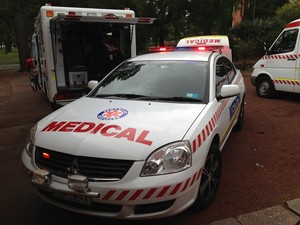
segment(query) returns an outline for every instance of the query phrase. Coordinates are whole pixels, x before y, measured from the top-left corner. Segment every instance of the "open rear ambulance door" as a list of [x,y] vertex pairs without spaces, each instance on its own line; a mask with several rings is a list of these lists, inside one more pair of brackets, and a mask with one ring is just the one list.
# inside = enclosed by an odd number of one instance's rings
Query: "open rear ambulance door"
[[87,93],[87,85],[88,81],[94,79],[101,80],[112,68],[107,68],[107,64],[100,53],[104,43],[110,38],[118,39],[121,52],[125,55],[125,59],[136,56],[136,47],[135,24],[152,24],[155,18],[141,18],[137,17],[133,18],[119,17],[109,13],[105,16],[93,16],[59,15],[53,18],[50,22],[53,55],[54,61],[54,70],[58,93],[59,98],[56,101],[68,99],[75,99],[80,97]]

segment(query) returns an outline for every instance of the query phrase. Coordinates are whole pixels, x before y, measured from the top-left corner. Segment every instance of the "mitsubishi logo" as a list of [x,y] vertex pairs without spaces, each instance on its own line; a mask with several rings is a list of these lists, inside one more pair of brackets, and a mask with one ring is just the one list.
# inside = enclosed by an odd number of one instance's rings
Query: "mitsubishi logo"
[[78,169],[79,171],[78,166],[77,158],[75,158],[70,167],[67,167],[67,173],[73,175],[71,174],[77,175],[78,173]]

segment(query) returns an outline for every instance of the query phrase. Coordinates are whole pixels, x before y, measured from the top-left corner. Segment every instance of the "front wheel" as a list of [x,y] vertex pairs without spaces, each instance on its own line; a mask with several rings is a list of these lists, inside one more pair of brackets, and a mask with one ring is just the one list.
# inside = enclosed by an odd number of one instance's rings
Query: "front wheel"
[[259,78],[256,85],[256,93],[261,97],[265,98],[269,98],[273,96],[275,92],[275,89],[274,84],[273,84],[271,79],[267,77],[261,77],[263,78]]
[[221,158],[221,154],[219,149],[217,145],[216,144],[212,144],[206,159],[202,174],[197,198],[192,207],[196,210],[201,210],[206,208],[212,203],[214,199],[220,182],[221,172],[221,164],[222,166]]

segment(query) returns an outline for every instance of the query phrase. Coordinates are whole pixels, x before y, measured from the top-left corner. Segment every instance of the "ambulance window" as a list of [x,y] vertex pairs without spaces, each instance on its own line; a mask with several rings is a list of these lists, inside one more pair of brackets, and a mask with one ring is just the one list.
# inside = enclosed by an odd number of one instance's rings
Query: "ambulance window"
[[233,65],[230,61],[230,60],[224,57],[225,58],[221,58],[223,59],[223,62],[228,78],[230,84],[234,78],[234,77],[236,73],[236,71]]
[[294,50],[295,48],[296,43],[298,35],[298,29],[293,29],[285,31],[284,31],[276,41],[270,50],[270,54],[276,54],[290,52]]
[[223,58],[219,58],[216,63],[216,92],[218,93],[220,92],[223,85],[229,83],[228,80],[227,74],[228,72],[223,62]]

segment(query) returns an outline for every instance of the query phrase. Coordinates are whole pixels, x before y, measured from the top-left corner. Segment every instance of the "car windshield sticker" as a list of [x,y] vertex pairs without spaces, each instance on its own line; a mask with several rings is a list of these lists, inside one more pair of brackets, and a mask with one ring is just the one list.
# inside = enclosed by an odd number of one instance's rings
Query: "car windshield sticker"
[[111,108],[113,109],[108,109],[101,112],[97,115],[97,118],[103,120],[114,120],[119,119],[126,116],[128,113],[128,111],[124,109],[120,108]]
[[187,97],[195,99],[198,99],[199,97],[199,95],[195,93],[187,93],[186,96]]

